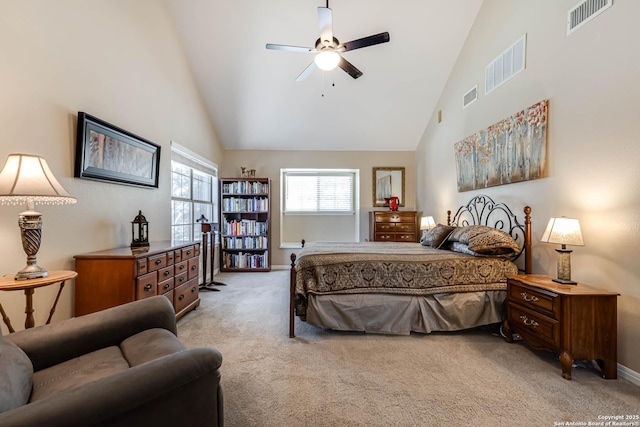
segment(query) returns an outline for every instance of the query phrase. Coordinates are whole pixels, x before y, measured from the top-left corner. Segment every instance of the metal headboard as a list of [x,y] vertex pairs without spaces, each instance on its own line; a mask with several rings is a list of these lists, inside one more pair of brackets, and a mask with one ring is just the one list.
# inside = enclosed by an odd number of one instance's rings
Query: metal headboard
[[470,200],[466,205],[460,207],[451,219],[451,211],[447,211],[447,223],[450,225],[462,226],[475,225],[485,225],[505,232],[511,235],[521,248],[519,252],[513,258],[515,261],[525,251],[525,271],[531,271],[530,261],[530,252],[531,242],[530,238],[531,228],[531,224],[530,215],[531,209],[528,205],[524,209],[525,218],[524,224],[520,222],[516,216],[506,204],[496,202],[490,197],[486,195],[478,195]]

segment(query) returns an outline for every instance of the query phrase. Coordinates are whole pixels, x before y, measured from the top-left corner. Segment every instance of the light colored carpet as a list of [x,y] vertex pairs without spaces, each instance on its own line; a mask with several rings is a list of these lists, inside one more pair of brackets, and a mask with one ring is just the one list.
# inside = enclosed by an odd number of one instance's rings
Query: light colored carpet
[[408,336],[396,336],[324,331],[296,320],[296,339],[288,339],[288,271],[276,271],[269,273],[225,273],[216,275],[216,280],[228,284],[217,292],[201,291],[202,306],[178,322],[178,334],[188,347],[211,346],[221,351],[224,359],[221,372],[227,426],[500,426],[554,426],[561,422],[597,422],[599,416],[640,414],[640,388],[625,380],[602,380],[592,366],[574,368],[572,381],[562,379],[557,357],[549,353],[532,351],[521,344],[508,344],[489,329],[454,333],[412,334]]

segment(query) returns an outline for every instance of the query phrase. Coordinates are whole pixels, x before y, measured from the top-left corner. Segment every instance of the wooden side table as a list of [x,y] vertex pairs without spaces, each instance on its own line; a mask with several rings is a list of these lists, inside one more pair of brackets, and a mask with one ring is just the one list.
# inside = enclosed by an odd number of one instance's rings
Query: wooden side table
[[507,275],[507,314],[503,329],[507,342],[513,342],[512,334],[516,332],[520,334],[524,342],[532,348],[559,353],[563,379],[571,380],[571,368],[574,360],[595,360],[601,369],[603,379],[617,379],[617,299],[618,293],[602,290],[579,283],[575,285],[563,285],[552,281],[550,277],[541,275]]
[[[60,283],[59,289],[48,318],[46,324],[50,323],[66,280],[75,278],[78,274],[74,271],[69,271],[62,270],[58,271],[50,271],[48,277],[25,280],[15,280],[13,276],[0,277],[0,290],[5,291],[11,291],[24,290],[26,301],[26,307],[25,311],[26,315],[25,326],[26,329],[34,327],[35,323],[33,313],[33,295],[36,288],[47,286],[57,283]],[[0,305],[0,313],[10,333],[16,332],[13,327],[1,304]]]

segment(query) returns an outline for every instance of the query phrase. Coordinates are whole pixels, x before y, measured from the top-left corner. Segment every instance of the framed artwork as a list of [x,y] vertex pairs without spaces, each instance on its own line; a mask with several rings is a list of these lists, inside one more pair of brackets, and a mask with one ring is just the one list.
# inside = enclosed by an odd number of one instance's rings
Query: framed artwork
[[389,205],[384,199],[393,196],[399,197],[399,206],[404,207],[405,195],[404,191],[405,185],[405,167],[373,167],[373,180],[372,184],[373,192],[373,207],[385,207]]
[[454,144],[457,176],[457,187],[459,192],[467,191],[546,177],[548,100],[543,100],[496,123]]
[[160,146],[83,112],[78,112],[75,167],[74,176],[80,178],[144,187],[158,187],[160,152]]

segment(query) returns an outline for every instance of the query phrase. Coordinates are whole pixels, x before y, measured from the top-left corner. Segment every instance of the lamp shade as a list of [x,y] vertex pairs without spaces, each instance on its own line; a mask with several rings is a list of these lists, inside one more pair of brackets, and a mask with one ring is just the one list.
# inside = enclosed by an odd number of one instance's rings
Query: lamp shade
[[577,246],[584,246],[584,245],[579,222],[577,219],[563,217],[557,217],[555,218],[551,218],[543,235],[541,240],[542,242]]
[[340,61],[340,55],[333,50],[323,50],[315,56],[314,61],[320,70],[329,71],[335,69]]
[[420,227],[421,230],[428,230],[435,227],[436,225],[433,217],[431,216],[425,216],[421,218]]
[[76,199],[69,194],[56,179],[47,164],[46,160],[36,155],[22,154],[10,154],[0,172],[0,204],[13,205],[28,203],[51,204],[76,204]]

